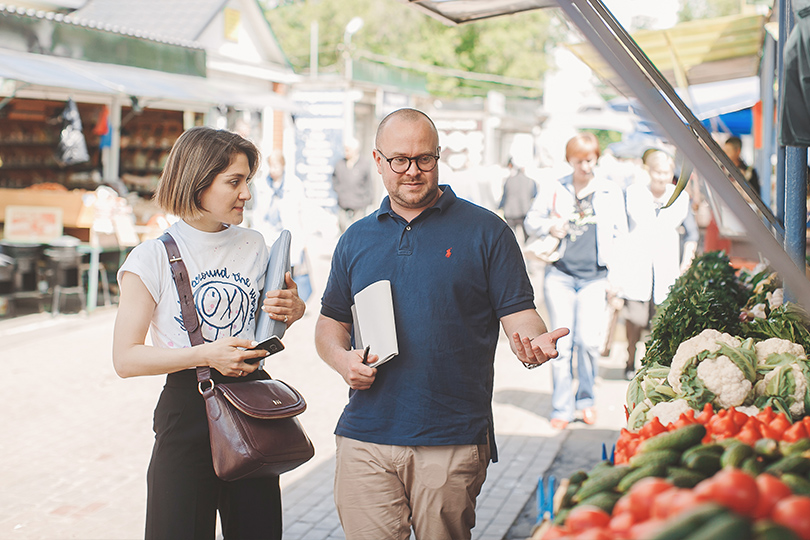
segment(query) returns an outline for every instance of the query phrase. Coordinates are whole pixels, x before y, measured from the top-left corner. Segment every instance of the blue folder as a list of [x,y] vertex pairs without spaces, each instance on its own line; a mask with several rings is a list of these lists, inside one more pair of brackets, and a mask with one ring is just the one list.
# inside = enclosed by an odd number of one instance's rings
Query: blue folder
[[[270,250],[270,254],[264,283],[262,301],[266,292],[286,288],[285,279],[285,273],[291,270],[290,254],[291,234],[289,230],[283,230]],[[287,326],[284,321],[274,320],[265,311],[261,310],[258,317],[255,335],[255,339],[260,342],[272,336],[283,337]]]

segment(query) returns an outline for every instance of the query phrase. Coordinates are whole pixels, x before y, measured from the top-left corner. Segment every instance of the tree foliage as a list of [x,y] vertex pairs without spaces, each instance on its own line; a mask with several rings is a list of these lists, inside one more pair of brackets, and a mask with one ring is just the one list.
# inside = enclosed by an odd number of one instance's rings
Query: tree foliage
[[741,4],[740,0],[681,0],[681,7],[678,13],[678,21],[682,22],[727,16],[739,14],[741,11]]
[[[351,39],[351,52],[364,51],[412,63],[540,82],[547,67],[545,51],[554,31],[549,10],[537,10],[451,27],[395,0],[304,0],[296,2],[283,2],[264,13],[294,69],[299,72],[310,71],[310,29],[312,21],[317,21],[319,29],[318,50],[320,72],[338,71],[342,63],[344,32],[347,23],[355,16],[360,16],[365,24]],[[483,94],[492,87],[510,94],[509,86],[467,80],[431,73],[428,77],[429,90],[438,94]],[[532,93],[521,87],[520,94],[525,95]]]

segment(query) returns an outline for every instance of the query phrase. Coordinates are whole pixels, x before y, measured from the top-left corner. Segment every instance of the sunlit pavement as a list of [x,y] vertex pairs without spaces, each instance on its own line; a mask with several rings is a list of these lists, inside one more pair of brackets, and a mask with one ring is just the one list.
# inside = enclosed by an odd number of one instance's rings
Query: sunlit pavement
[[[0,361],[4,366],[3,405],[3,435],[0,439],[0,539],[142,539],[146,490],[145,475],[153,441],[152,413],[165,377],[118,378],[112,367],[110,353],[116,308],[99,308],[88,316],[38,314],[0,321]],[[496,353],[494,416],[501,461],[491,466],[479,500],[474,539],[501,540],[535,492],[538,479],[550,466],[572,429],[604,430],[607,443],[624,423],[623,404],[626,382],[621,379],[624,356],[620,335],[610,358],[604,358],[597,393],[600,414],[594,427],[574,421],[565,432],[557,432],[549,426],[551,380],[548,366],[528,371],[513,357],[503,334]],[[347,399],[347,389],[341,378],[317,357],[313,341],[318,301],[328,269],[331,243],[310,250],[314,291],[306,317],[294,325],[283,339],[287,349],[270,360],[265,368],[273,375],[294,385],[307,399],[308,409],[300,418],[317,449],[314,460],[282,476],[285,538],[313,540],[343,538],[333,504],[334,425]],[[534,276],[539,293],[539,270]],[[594,445],[594,461],[601,450]]]

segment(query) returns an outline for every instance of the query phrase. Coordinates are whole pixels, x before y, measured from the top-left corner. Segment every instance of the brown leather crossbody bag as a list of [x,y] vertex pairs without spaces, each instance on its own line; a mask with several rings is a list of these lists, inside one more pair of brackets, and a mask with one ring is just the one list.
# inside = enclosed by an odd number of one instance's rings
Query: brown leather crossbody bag
[[[218,477],[226,481],[278,475],[298,467],[314,456],[313,446],[296,416],[306,409],[305,399],[293,387],[279,380],[271,379],[226,383],[214,383],[209,367],[196,367],[198,387],[205,400],[214,468]],[[179,294],[183,320],[193,347],[204,343],[187,271],[176,243],[168,232],[160,236],[169,258],[173,278]]]

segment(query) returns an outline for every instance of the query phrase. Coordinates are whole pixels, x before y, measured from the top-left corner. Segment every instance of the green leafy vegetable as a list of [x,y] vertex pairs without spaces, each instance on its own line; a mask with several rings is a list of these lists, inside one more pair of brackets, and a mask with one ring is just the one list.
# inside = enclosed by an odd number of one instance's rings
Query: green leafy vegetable
[[697,335],[706,328],[712,328],[733,335],[739,335],[741,323],[739,315],[749,296],[749,288],[737,278],[736,271],[731,265],[727,256],[721,252],[710,252],[696,258],[690,267],[673,285],[667,298],[658,310],[653,322],[650,339],[646,342],[646,352],[641,364],[645,365],[656,362],[665,366],[669,365],[680,343]]

